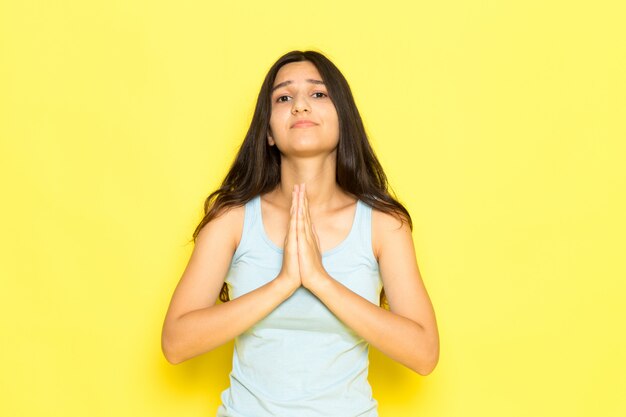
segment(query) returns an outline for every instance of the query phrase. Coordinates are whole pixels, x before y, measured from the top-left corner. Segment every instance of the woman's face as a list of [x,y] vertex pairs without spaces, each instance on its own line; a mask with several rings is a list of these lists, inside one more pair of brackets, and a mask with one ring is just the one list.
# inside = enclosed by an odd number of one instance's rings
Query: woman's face
[[338,116],[334,105],[329,96],[326,88],[316,67],[309,61],[287,63],[280,68],[276,76],[271,94],[272,105],[268,141],[271,146],[275,144],[283,155],[311,156],[326,152],[330,153],[336,149],[339,138],[339,129]]

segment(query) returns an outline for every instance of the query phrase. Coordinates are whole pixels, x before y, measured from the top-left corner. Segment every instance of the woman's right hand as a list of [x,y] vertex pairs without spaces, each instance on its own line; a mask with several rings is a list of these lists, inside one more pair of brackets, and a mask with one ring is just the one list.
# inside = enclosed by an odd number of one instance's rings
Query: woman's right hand
[[299,268],[297,238],[297,219],[299,186],[295,185],[292,194],[292,203],[290,211],[290,218],[288,230],[285,239],[283,253],[283,261],[281,270],[277,278],[287,283],[291,294],[302,285]]

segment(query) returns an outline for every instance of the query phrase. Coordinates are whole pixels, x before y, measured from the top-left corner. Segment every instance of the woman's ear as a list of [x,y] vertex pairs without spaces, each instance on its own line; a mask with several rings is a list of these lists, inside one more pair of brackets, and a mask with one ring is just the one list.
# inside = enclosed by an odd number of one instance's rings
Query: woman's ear
[[275,145],[275,141],[273,139],[271,132],[271,130],[268,130],[268,135],[267,133],[268,141],[269,146],[271,146]]

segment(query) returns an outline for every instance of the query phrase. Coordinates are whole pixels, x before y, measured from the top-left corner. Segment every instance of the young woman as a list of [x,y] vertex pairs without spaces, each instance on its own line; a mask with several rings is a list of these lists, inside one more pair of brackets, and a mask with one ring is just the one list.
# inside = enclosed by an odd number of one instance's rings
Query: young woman
[[162,349],[168,361],[175,364],[209,351],[235,338],[230,387],[222,393],[218,417],[308,416],[340,417],[377,416],[377,403],[367,382],[369,344],[423,376],[432,372],[439,359],[439,339],[434,311],[418,269],[411,235],[412,223],[408,211],[388,193],[386,177],[369,143],[348,83],[333,63],[316,51],[291,51],[280,58],[270,69],[261,88],[250,128],[232,166],[220,188],[209,195],[205,203],[205,215],[194,233],[195,248],[172,298],[163,326]]

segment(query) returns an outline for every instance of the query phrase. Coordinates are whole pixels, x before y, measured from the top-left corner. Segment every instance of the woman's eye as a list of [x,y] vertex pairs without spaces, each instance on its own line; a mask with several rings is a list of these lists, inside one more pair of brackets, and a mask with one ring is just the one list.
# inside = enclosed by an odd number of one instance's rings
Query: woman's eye
[[[281,96],[279,96],[276,98],[276,102],[287,102],[292,97],[285,95]],[[327,94],[322,92],[317,92],[313,93],[313,95],[316,98],[322,98],[327,97]]]

